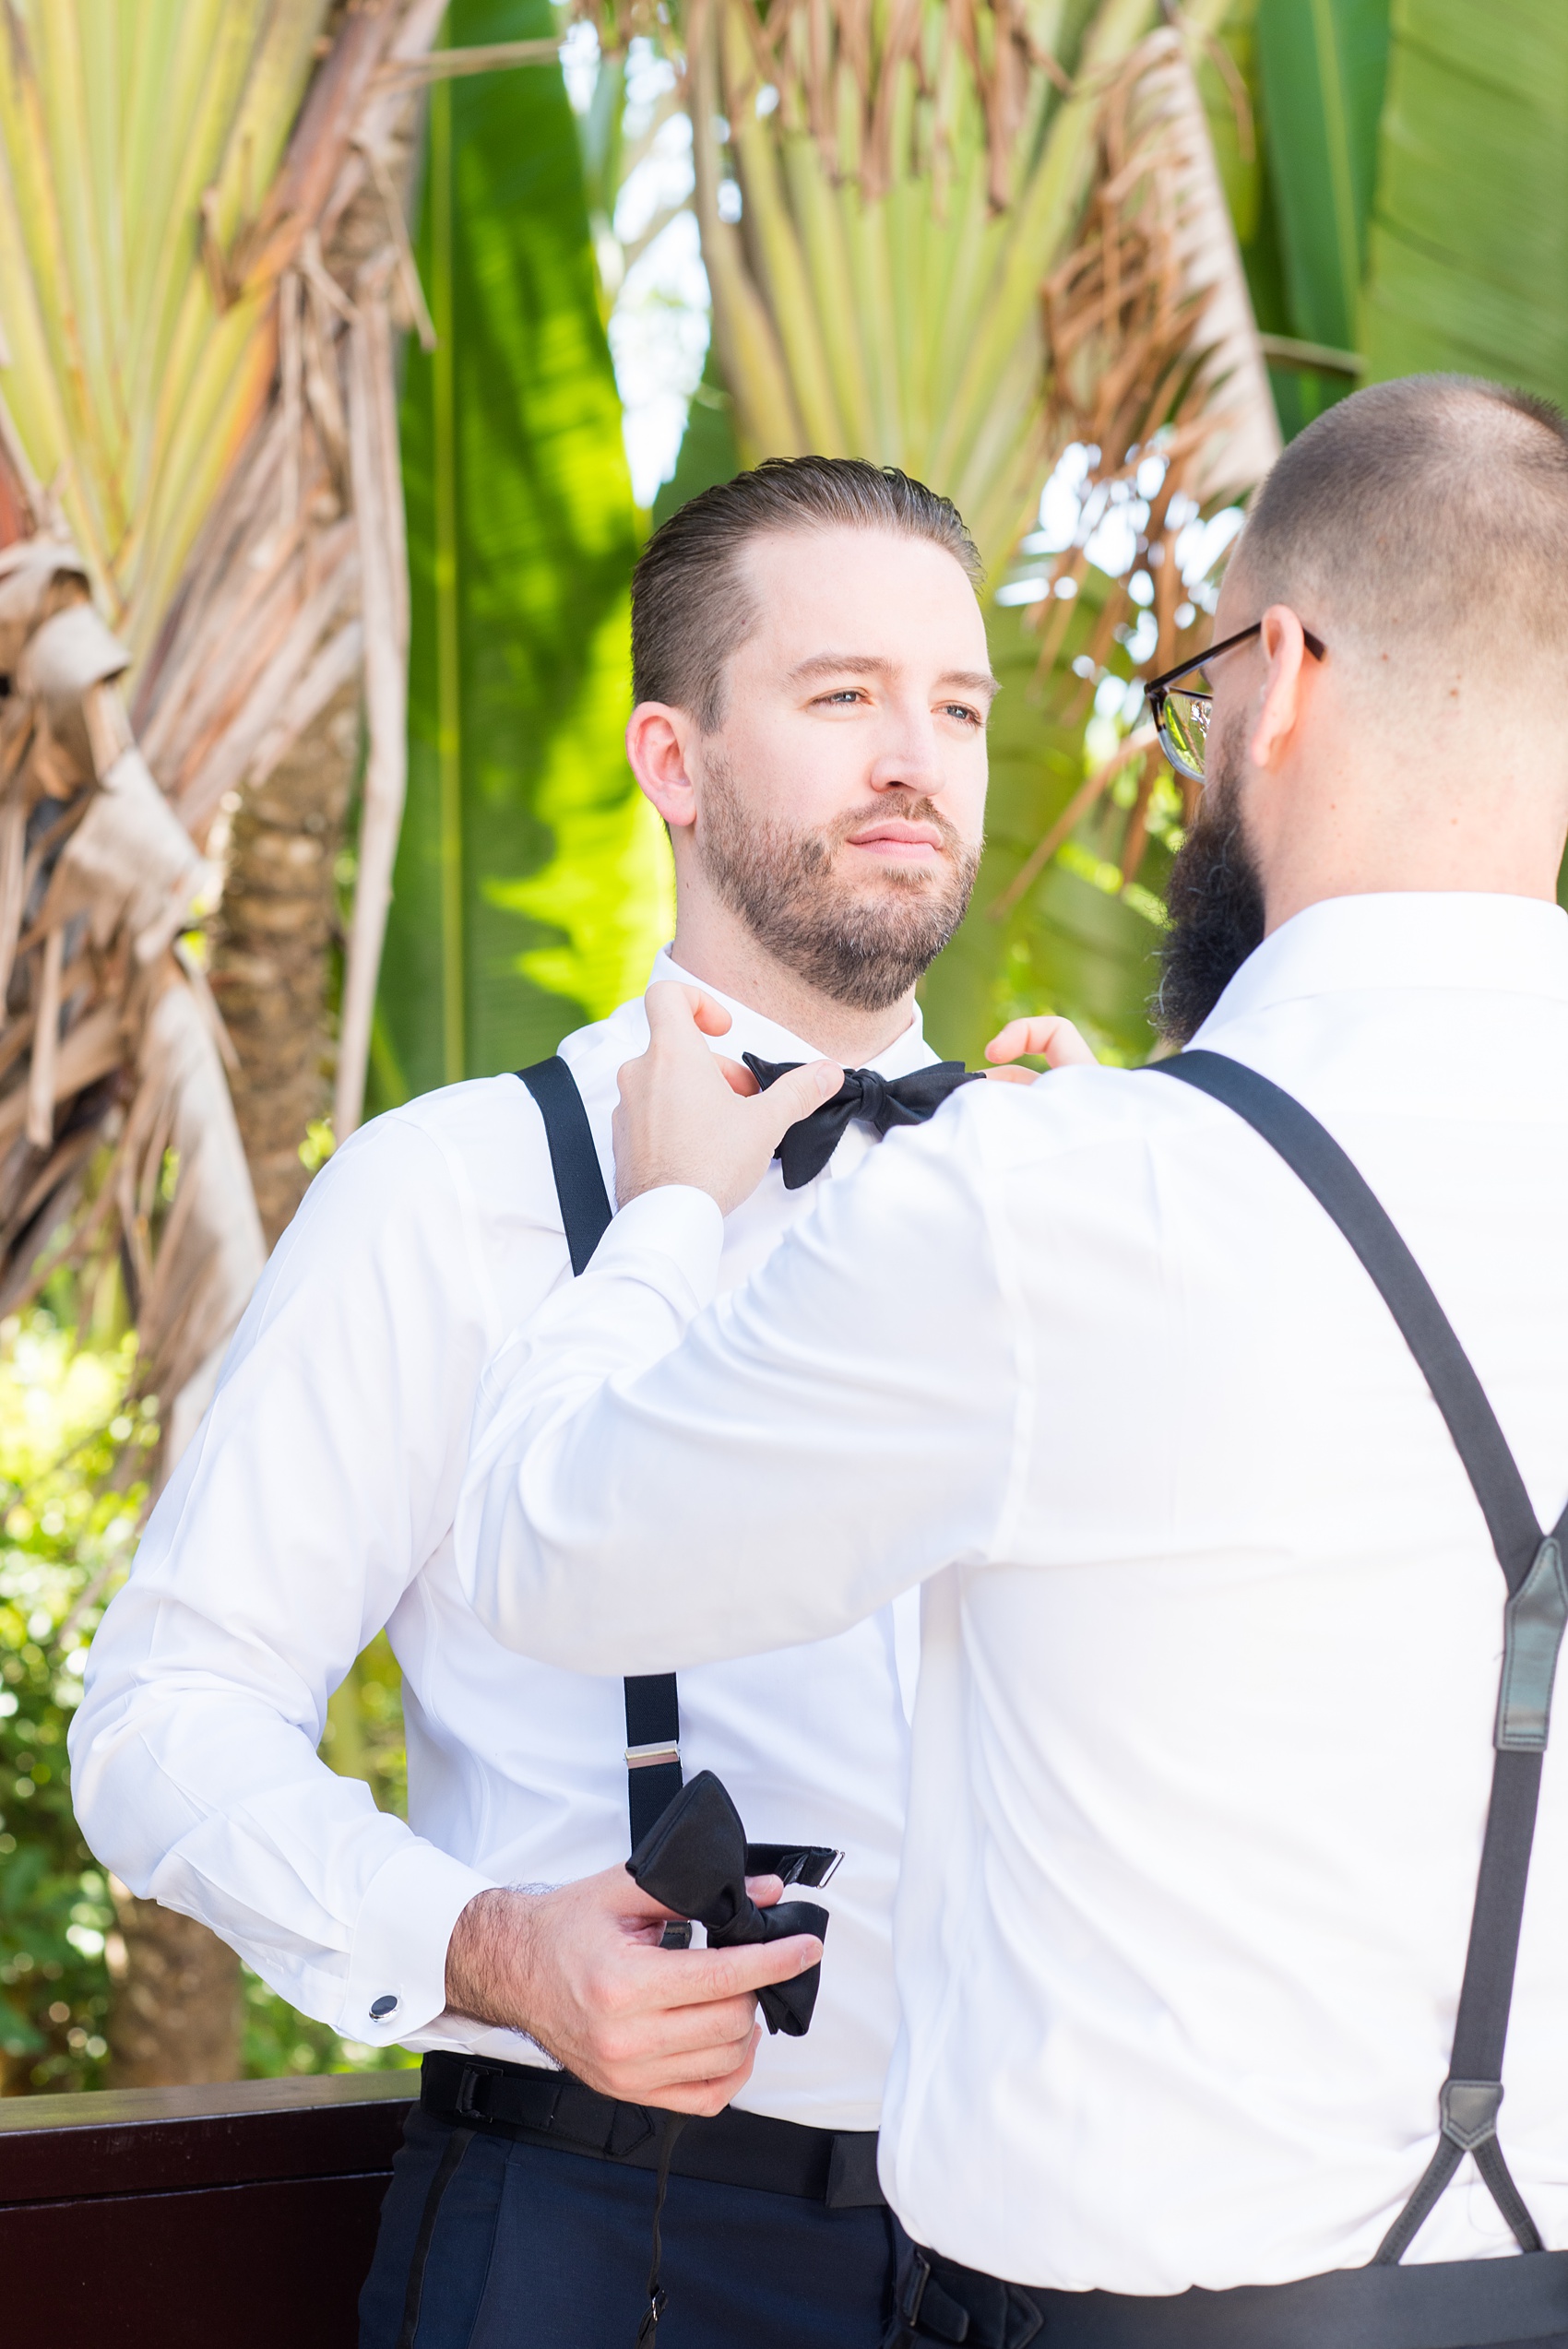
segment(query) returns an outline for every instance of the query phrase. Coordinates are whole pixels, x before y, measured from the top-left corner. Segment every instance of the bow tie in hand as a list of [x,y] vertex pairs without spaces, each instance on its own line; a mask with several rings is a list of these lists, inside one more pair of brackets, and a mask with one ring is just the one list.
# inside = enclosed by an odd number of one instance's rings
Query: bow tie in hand
[[[690,1781],[664,1809],[626,1862],[627,1870],[644,1892],[679,1915],[703,1923],[710,1948],[770,1941],[802,1933],[825,1940],[829,1916],[820,1905],[803,1902],[780,1903],[766,1910],[754,1904],[745,1884],[746,1837],[742,1822],[721,1780],[706,1769]],[[802,2037],[809,2028],[820,1980],[820,1963],[788,1981],[763,1987],[755,1995],[770,2033]]]
[[[775,1155],[781,1162],[786,1189],[802,1188],[827,1164],[849,1121],[869,1122],[881,1136],[896,1126],[920,1124],[929,1120],[956,1088],[984,1074],[967,1071],[961,1062],[943,1062],[916,1070],[901,1078],[885,1079],[870,1069],[847,1070],[841,1089],[810,1115],[789,1127]],[[770,1063],[747,1051],[742,1057],[764,1091],[800,1063]]]

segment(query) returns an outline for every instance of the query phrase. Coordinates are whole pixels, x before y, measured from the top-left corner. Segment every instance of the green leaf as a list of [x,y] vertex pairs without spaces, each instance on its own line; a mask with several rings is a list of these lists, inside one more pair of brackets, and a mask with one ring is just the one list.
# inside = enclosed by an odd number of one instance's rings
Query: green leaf
[[[1284,315],[1260,303],[1260,324],[1266,330],[1346,352],[1359,350],[1360,307],[1388,54],[1390,0],[1257,0],[1255,18],[1255,91],[1269,192],[1269,224],[1277,242]],[[1283,428],[1289,437],[1354,386],[1348,374],[1276,365],[1273,377]]]
[[[1169,853],[1153,838],[1139,872],[1142,886],[1124,896],[1111,859],[1122,816],[1110,796],[1075,830],[1010,912],[998,919],[998,901],[1095,764],[1083,741],[1087,691],[1069,665],[1089,633],[1100,599],[1092,571],[1062,657],[1042,678],[1039,672],[1039,638],[1029,625],[1030,607],[992,607],[987,615],[992,666],[1003,686],[988,731],[991,775],[987,811],[987,846],[969,912],[956,935],[928,973],[921,990],[929,1037],[940,1053],[979,1063],[985,1042],[1008,1020],[1023,1014],[1059,1012],[1076,1020],[1102,1057],[1125,1063],[1142,1062],[1155,1040],[1146,1007],[1156,984],[1158,925],[1150,916],[1169,868]],[[1118,650],[1115,667],[1126,672],[1126,658]]]
[[1300,338],[1347,350],[1353,349],[1389,42],[1389,0],[1259,0],[1256,27],[1259,68],[1268,133],[1267,160],[1276,194],[1293,331]]
[[1483,9],[1467,0],[1396,0],[1364,307],[1364,345],[1375,380],[1427,369],[1457,370],[1515,384],[1562,401],[1568,397],[1568,12],[1558,0],[1497,0]]
[[[599,310],[576,134],[559,70],[534,68],[440,83],[434,91],[419,257],[439,339],[434,355],[410,350],[402,428],[410,551],[411,624],[409,797],[395,880],[371,1076],[379,1105],[444,1082],[517,1065],[551,1050],[564,1032],[641,989],[654,948],[671,928],[672,884],[662,831],[627,773],[621,739],[629,706],[629,578],[640,535],[624,455],[620,408]],[[549,0],[456,0],[447,23],[453,46],[539,37],[555,24]]]

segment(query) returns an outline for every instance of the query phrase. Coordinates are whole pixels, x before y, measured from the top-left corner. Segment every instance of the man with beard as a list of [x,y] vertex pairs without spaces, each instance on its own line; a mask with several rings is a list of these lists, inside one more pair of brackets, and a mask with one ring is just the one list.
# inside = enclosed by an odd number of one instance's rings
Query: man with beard
[[1554,899],[1568,825],[1567,423],[1526,394],[1444,376],[1385,384],[1333,407],[1285,451],[1259,494],[1223,587],[1206,669],[1150,688],[1167,750],[1212,792],[1178,875],[1162,1016],[1190,1050],[1144,1072],[1074,1068],[1022,1091],[969,1087],[827,1194],[744,1287],[708,1306],[721,1229],[774,1148],[782,1112],[728,1089],[704,1040],[724,1023],[695,991],[655,990],[649,1054],[623,1074],[615,1151],[622,1210],[589,1276],[500,1351],[486,1375],[456,1537],[459,1579],[500,1639],[578,1669],[695,1661],[843,1631],[914,1584],[924,1584],[923,1651],[895,1952],[902,2022],[884,2111],[880,2174],[905,2230],[893,2340],[992,2349],[1568,2349],[1568,1740],[1548,1738],[1568,1542],[1568,919]]
[[[874,2134],[895,2017],[889,1940],[919,1634],[912,1598],[820,1646],[657,1680],[588,1678],[522,1664],[479,1625],[454,1580],[450,1526],[482,1361],[581,1263],[584,1195],[609,1179],[617,1070],[647,1041],[641,1000],[569,1038],[542,1069],[455,1086],[374,1121],[331,1159],[278,1249],[232,1351],[213,1408],[153,1518],[130,1582],[98,1634],[74,1741],[77,1810],[95,1849],[134,1886],[211,1925],[287,1998],[355,2041],[426,2050],[422,2093],[391,2189],[362,2311],[365,2349],[630,2346],[658,2292],[669,2291],[676,2349],[875,2343],[889,2286],[889,2224],[874,2173]],[[699,980],[731,1015],[728,1039],[797,1114],[819,1104],[799,1065],[829,1052],[856,1074],[732,1221],[721,1279],[736,1282],[896,1124],[928,1115],[962,1072],[934,1070],[912,990],[965,911],[981,838],[991,678],[971,544],[954,507],[911,480],[862,464],[806,459],[766,466],[694,501],[651,539],[634,586],[632,765],[674,846],[678,928],[653,977]],[[809,2036],[758,2039],[754,1994],[821,1956],[815,1939],[714,1951],[659,1946],[668,1911],[637,1891],[623,1863],[683,1776],[717,1771],[754,1838],[802,1851],[808,1881],[844,1854],[828,1892],[833,1940]],[[411,1831],[317,1761],[328,1695],[383,1624],[404,1671]],[[662,2284],[648,2282],[659,2153],[669,2151]],[[645,2108],[695,2116],[675,2139]]]

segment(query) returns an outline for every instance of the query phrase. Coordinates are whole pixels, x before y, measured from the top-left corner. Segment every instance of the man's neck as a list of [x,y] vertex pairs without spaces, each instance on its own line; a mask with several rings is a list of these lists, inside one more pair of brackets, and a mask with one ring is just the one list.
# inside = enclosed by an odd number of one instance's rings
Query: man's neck
[[868,1012],[839,1002],[817,989],[761,948],[747,933],[734,934],[728,925],[680,917],[670,953],[685,974],[789,1030],[819,1053],[847,1068],[868,1065],[907,1031],[914,1015],[913,990],[886,1009]]

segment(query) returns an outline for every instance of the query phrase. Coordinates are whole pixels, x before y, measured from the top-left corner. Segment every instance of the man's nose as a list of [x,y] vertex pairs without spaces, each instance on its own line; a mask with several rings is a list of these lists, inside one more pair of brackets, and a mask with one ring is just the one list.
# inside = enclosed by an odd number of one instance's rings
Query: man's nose
[[870,778],[872,789],[881,791],[903,789],[917,797],[935,797],[944,787],[946,778],[932,722],[927,715],[923,723],[914,718],[899,726],[894,741],[875,759]]

